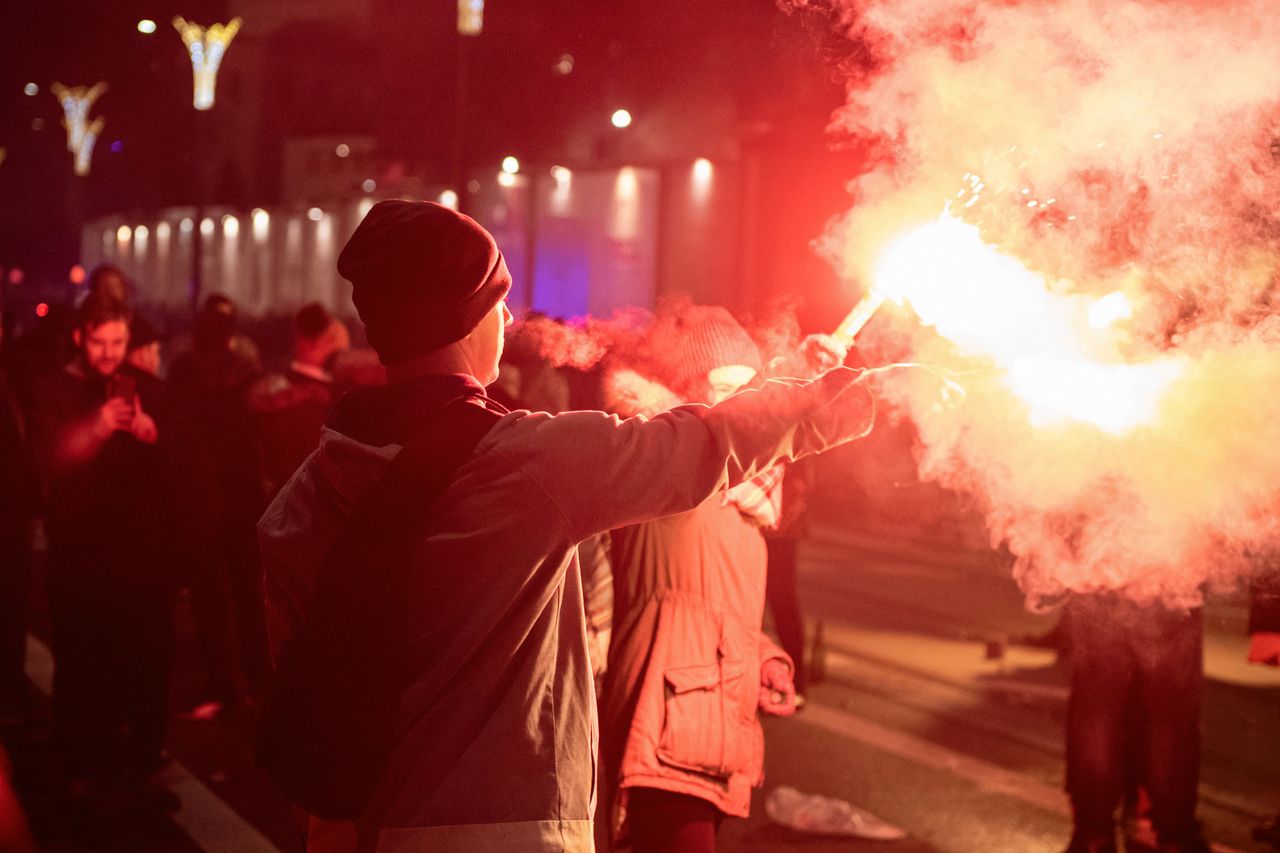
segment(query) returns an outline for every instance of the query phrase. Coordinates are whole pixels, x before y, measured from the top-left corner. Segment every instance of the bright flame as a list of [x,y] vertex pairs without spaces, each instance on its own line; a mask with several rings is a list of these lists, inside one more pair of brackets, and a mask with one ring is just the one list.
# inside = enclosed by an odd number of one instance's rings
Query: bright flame
[[1183,371],[1183,361],[1169,358],[1136,364],[1125,364],[1112,325],[1132,313],[1126,297],[1117,291],[1100,299],[1052,291],[1044,277],[983,241],[978,228],[947,213],[933,222],[910,231],[884,250],[876,267],[873,300],[885,298],[909,303],[923,324],[930,326],[968,355],[991,360],[1004,374],[1003,383],[1028,406],[1031,423],[1041,427],[1071,421],[1088,423],[1117,436],[1156,419],[1162,397]]

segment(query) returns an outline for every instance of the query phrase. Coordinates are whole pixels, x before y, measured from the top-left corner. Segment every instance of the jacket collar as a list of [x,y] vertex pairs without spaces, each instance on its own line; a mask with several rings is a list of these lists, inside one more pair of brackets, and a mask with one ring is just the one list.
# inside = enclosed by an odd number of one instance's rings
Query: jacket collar
[[376,447],[392,444],[404,445],[416,435],[426,421],[450,403],[464,397],[472,397],[487,408],[505,414],[506,409],[486,396],[484,388],[472,377],[462,374],[437,374],[403,381],[380,387],[357,388],[345,395],[338,403],[328,419],[327,426],[360,443]]

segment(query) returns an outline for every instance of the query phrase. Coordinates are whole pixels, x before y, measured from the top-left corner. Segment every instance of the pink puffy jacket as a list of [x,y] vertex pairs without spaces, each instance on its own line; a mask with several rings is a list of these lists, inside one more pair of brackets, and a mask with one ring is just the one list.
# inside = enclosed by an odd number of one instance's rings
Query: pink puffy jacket
[[766,548],[758,528],[717,494],[692,511],[628,527],[613,534],[615,624],[600,711],[604,799],[617,846],[626,845],[626,789],[641,786],[698,796],[730,815],[747,816],[752,788],[763,782],[763,735],[757,714],[761,664],[770,657],[792,661],[761,632],[765,592]]

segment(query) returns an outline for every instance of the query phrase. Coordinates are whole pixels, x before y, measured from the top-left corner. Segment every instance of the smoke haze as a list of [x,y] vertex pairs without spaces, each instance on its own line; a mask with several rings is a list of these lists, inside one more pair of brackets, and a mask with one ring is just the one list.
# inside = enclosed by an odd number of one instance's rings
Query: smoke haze
[[[971,347],[962,348],[900,307],[888,306],[866,334],[911,359],[967,372],[968,404],[939,412],[930,393],[903,386],[900,397],[919,427],[921,475],[973,496],[986,515],[993,542],[1006,543],[1017,558],[1016,575],[1032,604],[1068,591],[1118,590],[1139,601],[1159,600],[1174,608],[1195,605],[1204,584],[1229,585],[1243,577],[1276,540],[1280,465],[1280,324],[1275,315],[1280,199],[1280,16],[1265,2],[1183,2],[840,0],[783,3],[791,9],[824,9],[839,32],[860,45],[863,60],[849,76],[847,104],[833,118],[832,131],[879,151],[876,167],[851,182],[854,205],[823,237],[820,247],[840,272],[864,292],[872,286],[883,251],[899,234],[937,219],[944,210],[980,228],[983,240],[1041,277],[1051,295],[1092,300],[1120,290],[1134,311],[1107,331],[1106,347],[1121,364],[1166,360],[1183,366],[1150,423],[1117,435],[1084,423],[1034,424],[1002,373]],[[986,291],[952,294],[981,312]]]

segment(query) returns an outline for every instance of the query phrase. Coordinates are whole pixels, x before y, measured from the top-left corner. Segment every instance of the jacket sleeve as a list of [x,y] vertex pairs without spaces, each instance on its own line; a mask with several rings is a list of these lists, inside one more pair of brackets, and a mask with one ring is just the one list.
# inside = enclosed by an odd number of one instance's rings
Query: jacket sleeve
[[742,392],[714,406],[683,406],[649,419],[639,416],[625,420],[596,411],[529,416],[516,447],[505,448],[545,489],[561,510],[572,533],[579,540],[603,531],[693,509],[714,492],[736,485],[777,464],[834,447],[869,433],[874,417],[874,402],[858,371],[840,367],[812,381],[772,380],[757,389]]
[[793,676],[796,668],[793,659],[766,634],[761,631],[760,635],[759,658],[762,673],[766,663],[774,659],[781,660],[787,665]]

